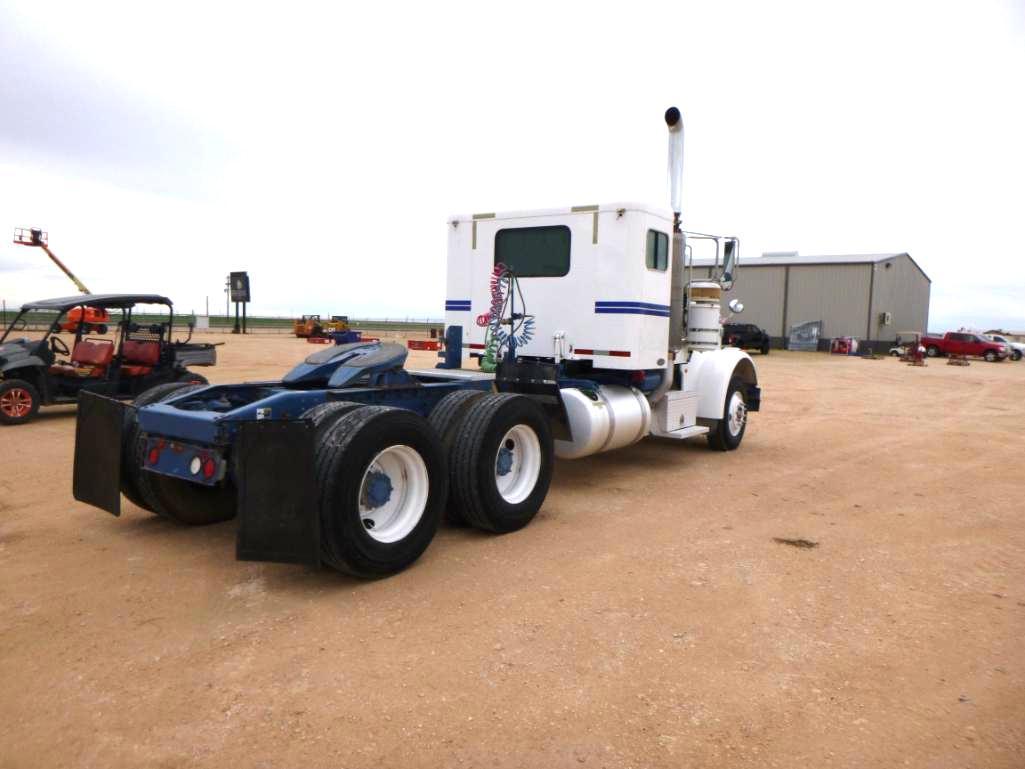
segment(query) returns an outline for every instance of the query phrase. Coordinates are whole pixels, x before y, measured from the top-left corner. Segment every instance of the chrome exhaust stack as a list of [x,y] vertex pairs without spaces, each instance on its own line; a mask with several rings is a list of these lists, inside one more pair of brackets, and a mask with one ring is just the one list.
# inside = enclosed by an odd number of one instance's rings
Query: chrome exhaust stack
[[684,129],[681,112],[675,107],[670,107],[664,115],[668,131],[668,169],[670,189],[670,205],[674,213],[671,260],[670,320],[668,345],[671,356],[683,346],[685,335],[685,295],[686,281],[684,270],[686,239],[681,226],[684,147]]

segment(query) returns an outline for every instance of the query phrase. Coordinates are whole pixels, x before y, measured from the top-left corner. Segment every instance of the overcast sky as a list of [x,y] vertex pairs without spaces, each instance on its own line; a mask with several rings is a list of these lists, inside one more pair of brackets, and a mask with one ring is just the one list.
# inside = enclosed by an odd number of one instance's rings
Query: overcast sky
[[75,291],[42,253],[8,243],[14,226],[40,226],[50,231],[51,246],[94,291],[155,291],[169,294],[183,311],[224,310],[224,274],[247,268],[253,283],[252,313],[287,315],[312,312],[378,317],[442,317],[447,217],[454,213],[563,206],[629,200],[666,205],[664,108],[681,107],[686,125],[685,221],[689,229],[739,234],[746,259],[766,251],[797,250],[806,255],[908,251],[933,279],[930,327],[1025,327],[1025,1],[744,3],[376,3],[60,3],[0,1],[0,298],[12,303]]

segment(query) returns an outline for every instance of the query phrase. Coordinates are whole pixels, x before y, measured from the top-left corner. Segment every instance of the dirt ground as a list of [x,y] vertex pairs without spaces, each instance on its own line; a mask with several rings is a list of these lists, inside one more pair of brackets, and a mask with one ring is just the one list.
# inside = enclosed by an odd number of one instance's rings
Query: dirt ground
[[[757,362],[764,398],[739,451],[714,454],[701,439],[680,444],[649,439],[630,449],[559,465],[542,512],[526,530],[503,537],[444,527],[419,563],[394,578],[364,583],[326,571],[234,560],[235,524],[183,529],[129,505],[120,520],[73,501],[70,491],[75,412],[67,407],[46,410],[34,424],[0,430],[0,767],[542,767],[1025,767],[1025,437],[1025,362],[910,368],[897,362],[774,352]],[[303,341],[273,336],[229,337],[210,379],[273,378],[313,349]],[[776,539],[808,539],[815,548],[793,547]],[[431,353],[411,356],[413,365],[433,365]]]

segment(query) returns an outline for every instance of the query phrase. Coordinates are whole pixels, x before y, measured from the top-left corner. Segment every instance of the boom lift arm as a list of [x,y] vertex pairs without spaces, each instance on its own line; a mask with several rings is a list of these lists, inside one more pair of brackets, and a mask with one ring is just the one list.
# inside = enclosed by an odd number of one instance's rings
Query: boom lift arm
[[91,293],[84,283],[73,274],[70,270],[48,247],[48,234],[40,229],[16,228],[13,243],[20,245],[40,247],[49,257],[67,276],[75,285],[79,292],[86,294]]

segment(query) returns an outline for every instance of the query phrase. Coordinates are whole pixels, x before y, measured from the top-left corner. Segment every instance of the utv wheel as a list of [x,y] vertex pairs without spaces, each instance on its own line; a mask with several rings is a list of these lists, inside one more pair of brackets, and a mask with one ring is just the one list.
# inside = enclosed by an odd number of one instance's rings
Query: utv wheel
[[736,449],[740,445],[746,429],[747,417],[747,409],[742,380],[733,377],[727,391],[724,406],[723,418],[718,420],[707,436],[709,446],[714,450],[724,451]]
[[[453,450],[456,437],[461,430],[470,407],[488,394],[484,391],[476,390],[460,390],[447,394],[431,412],[428,419],[429,423],[438,433],[450,470],[450,487],[455,487],[451,476],[454,467]],[[468,523],[451,500],[446,510],[446,520],[450,523],[458,525]]]
[[511,532],[526,526],[540,509],[549,489],[554,463],[553,441],[547,417],[535,402],[524,396],[503,393],[488,395],[472,404],[465,415],[452,447],[452,506],[463,519],[478,528],[497,533]]
[[32,419],[38,411],[40,403],[40,397],[38,391],[33,384],[27,381],[18,379],[9,379],[0,383],[0,423],[10,425],[22,424]]
[[448,470],[438,435],[422,417],[410,411],[380,406],[366,406],[342,415],[318,438],[315,457],[322,560],[333,568],[360,578],[379,578],[399,572],[416,561],[435,537],[448,492]]
[[[231,519],[235,516],[237,504],[235,485],[228,479],[214,487],[206,486],[144,470],[145,447],[136,423],[129,438],[132,451],[124,453],[128,461],[127,474],[122,474],[134,485],[139,497],[145,502],[146,509],[185,525],[206,525]],[[134,401],[137,407],[165,401],[173,397],[201,388],[205,385],[176,382],[155,386],[142,394]]]

